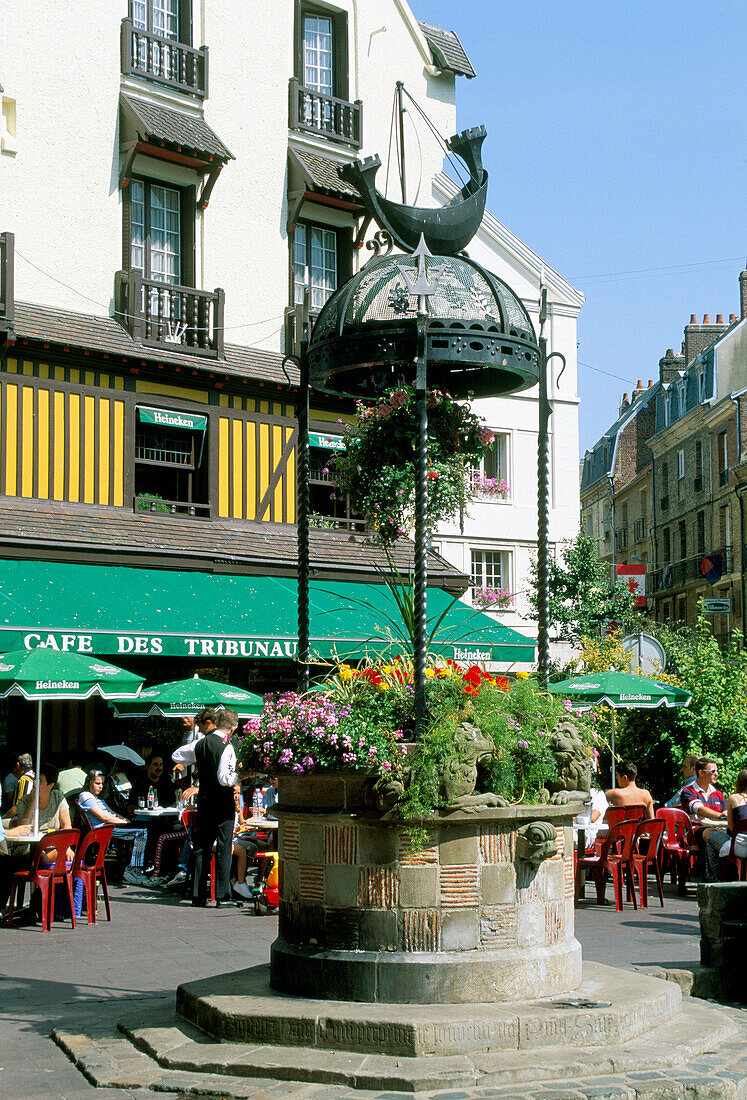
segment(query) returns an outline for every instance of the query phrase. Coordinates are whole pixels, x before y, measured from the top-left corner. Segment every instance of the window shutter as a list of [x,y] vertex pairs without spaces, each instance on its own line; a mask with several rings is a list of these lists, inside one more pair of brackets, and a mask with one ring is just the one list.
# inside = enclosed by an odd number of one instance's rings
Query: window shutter
[[181,229],[182,251],[180,281],[183,286],[195,287],[195,231],[196,209],[196,189],[193,185],[183,189],[181,193]]
[[129,272],[131,265],[131,191],[129,186],[122,191],[123,230],[122,241],[122,269]]
[[349,72],[348,49],[348,29],[346,13],[340,12],[333,16],[333,44],[334,56],[333,60],[334,72],[334,93],[336,97],[345,100],[349,100]]
[[352,277],[353,271],[353,229],[338,229],[337,239],[338,243],[338,288],[345,282]]
[[193,45],[192,24],[192,0],[180,0],[179,5],[179,41],[184,44],[189,45]]

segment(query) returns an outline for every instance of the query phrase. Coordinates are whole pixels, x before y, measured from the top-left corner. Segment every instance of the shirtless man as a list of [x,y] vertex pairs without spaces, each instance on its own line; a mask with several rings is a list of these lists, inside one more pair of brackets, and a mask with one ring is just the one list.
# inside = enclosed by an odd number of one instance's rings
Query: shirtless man
[[653,799],[648,790],[638,787],[636,783],[637,767],[631,761],[623,761],[616,766],[616,777],[618,786],[607,791],[606,796],[609,805],[614,807],[621,806],[644,805],[644,819],[653,819],[655,815]]

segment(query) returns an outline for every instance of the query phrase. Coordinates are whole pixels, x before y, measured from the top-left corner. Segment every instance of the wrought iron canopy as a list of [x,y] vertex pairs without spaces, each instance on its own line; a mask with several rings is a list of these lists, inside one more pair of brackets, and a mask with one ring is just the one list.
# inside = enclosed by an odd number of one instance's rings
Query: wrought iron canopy
[[[424,259],[427,277],[436,281],[436,290],[427,297],[426,355],[429,387],[443,389],[457,398],[497,396],[529,388],[537,383],[539,375],[539,351],[533,326],[525,307],[505,282],[465,256],[428,256]],[[308,349],[310,384],[315,389],[370,399],[392,385],[414,381],[417,346],[417,296],[410,291],[418,272],[418,255],[388,255],[371,261],[329,298],[316,321]]]

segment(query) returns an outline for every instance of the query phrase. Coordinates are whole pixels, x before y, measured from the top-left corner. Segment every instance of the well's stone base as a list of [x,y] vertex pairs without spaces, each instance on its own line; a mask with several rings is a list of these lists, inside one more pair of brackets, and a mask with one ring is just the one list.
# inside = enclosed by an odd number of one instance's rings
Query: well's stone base
[[459,1054],[498,1051],[535,1050],[556,1044],[602,1046],[625,1042],[651,1028],[675,1019],[682,1010],[681,990],[673,983],[631,974],[598,964],[586,964],[582,989],[572,998],[526,1000],[511,1004],[477,1003],[412,1005],[351,1003],[348,999],[321,1003],[310,994],[307,998],[284,996],[271,989],[267,965],[182,985],[177,989],[177,1009],[181,1017],[222,1042],[258,1043],[314,1049],[410,1056]]
[[420,953],[326,950],[297,947],[276,940],[272,947],[272,984],[275,990],[304,997],[322,996],[326,999],[389,1004],[454,1005],[526,1000],[527,996],[549,997],[575,990],[581,982],[581,946],[575,939],[553,947],[537,947],[532,950],[468,951]]

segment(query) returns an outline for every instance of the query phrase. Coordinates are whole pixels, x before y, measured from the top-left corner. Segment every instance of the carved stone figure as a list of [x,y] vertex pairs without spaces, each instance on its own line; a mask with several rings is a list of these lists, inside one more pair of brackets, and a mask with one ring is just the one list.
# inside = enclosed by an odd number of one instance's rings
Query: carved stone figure
[[591,762],[577,728],[572,721],[567,720],[561,722],[550,736],[550,745],[555,757],[558,773],[558,779],[549,780],[542,800],[561,805],[573,801],[585,801],[590,797],[591,783]]
[[542,862],[553,857],[557,854],[557,840],[555,826],[547,821],[533,821],[522,827],[517,831],[516,844],[516,855],[519,860],[529,864],[536,868]]
[[467,722],[463,722],[457,727],[454,743],[456,759],[441,778],[440,788],[445,808],[473,812],[485,807],[504,807],[510,804],[507,800],[490,792],[477,792],[480,782],[480,773],[489,763],[495,751],[494,741],[477,727]]

